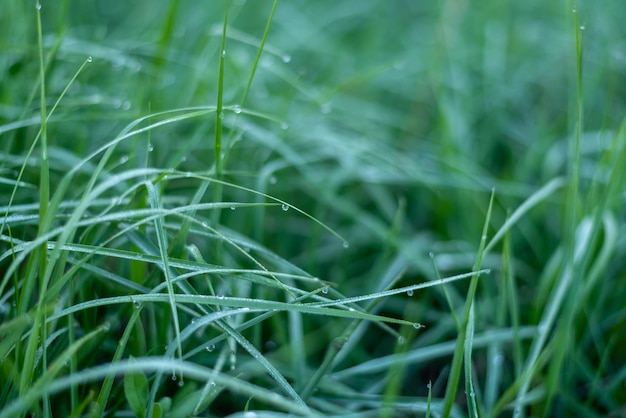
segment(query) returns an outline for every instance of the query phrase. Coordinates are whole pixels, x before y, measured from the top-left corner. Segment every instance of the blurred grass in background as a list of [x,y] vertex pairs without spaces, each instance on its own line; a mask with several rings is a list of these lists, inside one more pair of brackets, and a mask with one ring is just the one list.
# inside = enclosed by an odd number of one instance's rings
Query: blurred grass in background
[[[291,1],[275,2],[234,0],[225,1],[43,1],[41,11],[47,123],[42,125],[37,10],[32,2],[3,0],[0,22],[0,201],[3,219],[0,246],[0,356],[0,416],[31,413],[44,416],[95,415],[214,416],[282,416],[266,410],[329,416],[442,416],[623,416],[626,401],[624,343],[624,195],[626,84],[626,9],[617,2],[432,2],[368,0],[333,2]],[[491,269],[478,279],[475,297],[467,298],[468,281],[409,290],[338,309],[342,312],[308,312],[291,299],[306,303],[364,295],[482,269]],[[418,330],[357,316],[358,310],[426,325]],[[461,372],[454,344],[463,328],[457,351],[465,346],[465,368],[458,391],[447,382]],[[37,217],[43,182],[50,185],[50,211]],[[223,172],[216,172],[216,138],[221,138]],[[49,152],[49,170],[40,157],[44,140]],[[210,301],[183,298],[194,294],[215,296]],[[486,250],[478,245],[487,219]],[[492,188],[495,192],[491,216],[486,216]],[[28,154],[42,126],[44,134]]]

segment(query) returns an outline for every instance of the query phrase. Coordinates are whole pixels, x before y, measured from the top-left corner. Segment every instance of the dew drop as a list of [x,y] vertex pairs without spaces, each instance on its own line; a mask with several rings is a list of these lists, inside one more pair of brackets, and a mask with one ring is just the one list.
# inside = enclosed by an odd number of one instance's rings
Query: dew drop
[[110,329],[110,324],[109,322],[105,322],[102,327],[102,329],[106,332],[108,332]]
[[289,128],[289,127],[288,123],[284,122],[282,122],[281,125],[281,129],[285,130]]
[[235,105],[233,109],[233,112],[236,114],[240,114],[242,111],[240,106],[239,105]]
[[289,209],[289,205],[285,204],[281,204],[283,205],[281,207],[283,211],[288,211]]
[[397,340],[398,345],[403,345],[405,342],[405,338],[403,336],[399,336]]
[[226,55],[226,50],[222,50],[221,55],[223,57],[227,56]]
[[349,247],[349,243],[346,241],[344,241],[343,244],[342,243],[344,249],[348,249]]
[[275,184],[277,183],[277,179],[276,176],[271,176],[269,180],[270,184]]
[[430,389],[432,388],[432,384],[430,381],[427,385],[427,388]]
[[219,119],[222,120],[223,120],[225,116],[224,113],[225,112],[220,112],[218,115]]
[[414,323],[413,326],[416,330],[417,329],[425,328],[425,326],[420,323]]
[[577,9],[576,6],[573,6],[572,11],[572,13],[577,13]]
[[185,386],[184,385],[184,381],[182,380],[181,380],[178,382],[178,386],[181,387]]
[[177,379],[177,378],[176,374],[172,374],[171,380],[174,381],[178,380]]
[[196,319],[195,317],[191,319],[191,323],[194,324],[197,322],[197,317]]
[[410,297],[414,295],[414,291],[412,289],[410,291],[409,289],[406,293],[408,294],[406,295]]
[[502,364],[504,359],[502,355],[500,354],[498,354],[494,356],[492,360],[494,366],[498,366]]
[[93,61],[92,57],[90,56],[87,58],[87,62],[90,63]]
[[154,148],[152,144],[149,144],[148,148],[148,152],[153,152]]
[[211,352],[213,352],[215,350],[215,346],[216,345],[212,344],[206,347],[206,351]]
[[323,114],[328,114],[330,113],[332,109],[330,103],[325,103],[320,106],[320,112]]
[[41,10],[42,8],[42,7],[41,3],[37,2],[36,4],[36,8],[37,10]]
[[124,164],[128,161],[129,157],[127,155],[123,155],[125,156],[120,157],[119,162],[120,164]]
[[217,295],[217,299],[222,300],[226,297],[223,295]]
[[291,60],[291,56],[289,55],[285,55],[282,57],[282,61],[285,63],[289,63]]
[[210,384],[211,387],[216,387],[216,383],[213,381],[211,381]]
[[585,30],[585,24],[582,24],[579,26],[580,30]]
[[324,294],[328,294],[329,288],[328,286],[324,286],[321,291]]
[[236,209],[236,207],[235,206],[231,206],[230,209],[231,211],[235,211]]
[[429,252],[429,256],[430,258],[434,258],[435,256],[434,252]]

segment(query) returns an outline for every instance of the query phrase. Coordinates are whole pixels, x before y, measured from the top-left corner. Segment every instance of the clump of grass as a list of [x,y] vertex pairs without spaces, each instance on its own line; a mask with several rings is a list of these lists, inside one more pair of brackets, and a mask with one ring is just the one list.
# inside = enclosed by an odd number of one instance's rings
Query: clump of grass
[[619,416],[624,404],[622,339],[623,297],[619,289],[625,245],[620,238],[626,161],[623,99],[606,93],[622,89],[620,59],[608,46],[621,41],[618,9],[536,3],[507,5],[488,1],[480,9],[451,3],[394,5],[377,0],[337,5],[231,1],[209,3],[200,9],[175,1],[159,7],[146,1],[101,12],[91,3],[32,6],[10,1],[0,17],[5,45],[0,68],[4,104],[0,109],[0,214],[0,417],[133,415],[138,416],[549,416],[554,415]]

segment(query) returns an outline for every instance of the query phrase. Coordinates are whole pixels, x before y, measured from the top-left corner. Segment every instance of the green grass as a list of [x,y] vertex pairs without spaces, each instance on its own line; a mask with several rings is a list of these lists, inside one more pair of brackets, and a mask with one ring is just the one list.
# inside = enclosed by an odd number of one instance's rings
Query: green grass
[[0,417],[198,416],[477,417],[624,416],[626,392],[624,257],[626,157],[625,9],[616,2],[465,2],[311,1],[115,2],[29,2],[6,0],[0,18]]

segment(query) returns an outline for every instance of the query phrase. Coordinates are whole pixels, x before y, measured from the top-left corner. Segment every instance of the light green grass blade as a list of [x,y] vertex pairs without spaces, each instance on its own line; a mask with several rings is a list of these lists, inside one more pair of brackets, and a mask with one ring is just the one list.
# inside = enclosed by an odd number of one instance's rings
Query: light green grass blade
[[[168,247],[168,240],[164,229],[162,217],[157,217],[154,221],[156,235],[161,262],[163,267],[163,272],[169,297],[169,303],[173,318],[174,329],[179,358],[182,359],[183,352],[180,337],[180,330],[179,317],[175,299],[175,291],[173,286],[169,262]],[[160,209],[160,200],[156,189],[150,181],[145,183],[148,193],[148,202],[153,209]]]
[[[471,354],[471,348],[465,348],[469,325],[471,317],[471,310],[473,305],[478,283],[478,275],[474,275],[470,281],[461,327],[458,335],[444,400],[443,416],[446,417],[450,415],[452,408],[455,399],[463,361],[464,352],[467,351]],[[474,268],[474,272],[480,269],[485,251],[485,247],[487,238],[488,227],[491,220],[491,214],[496,190],[492,190],[491,198],[489,204]],[[466,381],[466,388],[471,385],[471,381]],[[465,361],[470,363],[471,359],[466,357]]]
[[60,377],[45,385],[40,384],[31,388],[27,395],[15,401],[0,411],[0,418],[10,418],[27,410],[30,405],[43,397],[55,394],[68,388],[72,385],[84,384],[91,381],[99,380],[111,375],[123,375],[127,373],[145,373],[156,372],[169,373],[173,370],[179,370],[189,379],[196,379],[202,381],[206,381],[212,378],[219,384],[227,387],[235,393],[241,393],[261,400],[280,410],[285,410],[296,414],[310,416],[323,416],[309,408],[303,407],[295,402],[274,392],[225,374],[214,375],[212,370],[198,364],[157,357],[147,357],[130,361],[121,361],[114,364],[106,364],[80,371],[73,375]]

